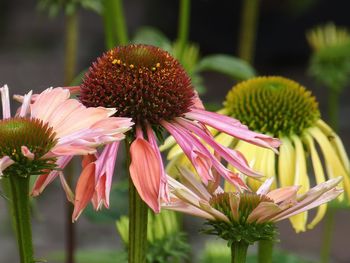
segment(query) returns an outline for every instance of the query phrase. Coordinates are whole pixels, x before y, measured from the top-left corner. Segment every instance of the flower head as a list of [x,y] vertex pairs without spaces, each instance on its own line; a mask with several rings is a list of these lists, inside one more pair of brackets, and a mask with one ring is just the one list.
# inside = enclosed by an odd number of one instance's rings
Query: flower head
[[[130,129],[131,123],[130,119],[125,118],[109,117],[115,113],[115,109],[100,108],[87,108],[76,100],[70,98],[69,90],[61,88],[49,88],[37,96],[32,104],[32,93],[30,92],[23,97],[23,102],[15,116],[11,118],[8,86],[0,88],[3,110],[3,118],[0,122],[0,176],[22,176],[39,175],[33,190],[33,195],[38,195],[53,179],[59,175],[63,186],[67,193],[68,198],[73,201],[72,193],[69,188],[60,169],[66,165],[74,155],[86,155],[96,153],[96,148],[101,145],[118,141],[124,138],[124,132]],[[94,178],[93,183],[97,184],[99,178]],[[78,188],[77,195],[81,194]],[[110,119],[112,123],[106,121]]]
[[[220,156],[244,173],[251,176],[261,176],[251,169],[243,156],[239,153],[216,143],[206,128],[206,124],[232,136],[240,138],[254,144],[273,149],[279,145],[279,141],[271,137],[253,132],[236,120],[222,115],[205,111],[184,69],[169,53],[156,47],[145,45],[130,45],[112,49],[104,54],[94,62],[85,77],[82,85],[79,97],[82,103],[88,106],[94,106],[117,107],[116,117],[130,117],[136,124],[130,137],[132,142],[130,147],[131,159],[130,172],[133,182],[141,197],[155,212],[159,212],[161,199],[168,200],[168,184],[157,142],[157,138],[165,128],[172,135],[199,172],[204,183],[213,180],[212,167],[233,184],[241,188],[247,187],[240,177],[223,166],[214,154],[212,148]],[[111,163],[115,161],[110,158]]]
[[305,193],[299,194],[300,186],[289,186],[270,190],[273,178],[267,179],[256,192],[247,191],[239,192],[224,191],[220,186],[214,189],[210,189],[196,180],[194,176],[189,170],[181,169],[180,172],[181,183],[169,177],[169,181],[171,197],[171,203],[163,203],[163,208],[186,213],[207,219],[207,224],[211,227],[205,230],[206,233],[217,235],[226,240],[230,243],[235,242],[243,242],[251,244],[259,240],[274,240],[276,232],[274,223],[314,208],[332,200],[342,193],[342,190],[338,190],[336,187],[342,179],[338,177],[322,183],[316,186]]
[[[260,77],[240,83],[228,93],[224,106],[225,114],[239,119],[252,130],[275,136],[281,140],[280,154],[276,156],[272,155],[264,149],[258,148],[241,141],[236,143],[229,139],[225,138],[227,144],[244,154],[250,162],[254,163],[253,168],[269,177],[275,177],[278,184],[283,187],[293,185],[302,185],[301,192],[307,192],[310,187],[310,179],[307,172],[308,154],[310,157],[317,184],[326,181],[326,173],[329,179],[343,175],[345,192],[350,198],[350,184],[349,175],[350,169],[349,160],[339,137],[325,122],[321,120],[317,102],[314,96],[301,85],[291,80],[280,77]],[[294,227],[298,231],[304,231],[307,218],[306,213],[291,219]],[[326,207],[322,205],[319,209],[316,218],[307,226],[311,228],[323,218]],[[259,182],[248,179],[248,183],[254,190],[260,186]],[[326,163],[322,164],[318,146]]]

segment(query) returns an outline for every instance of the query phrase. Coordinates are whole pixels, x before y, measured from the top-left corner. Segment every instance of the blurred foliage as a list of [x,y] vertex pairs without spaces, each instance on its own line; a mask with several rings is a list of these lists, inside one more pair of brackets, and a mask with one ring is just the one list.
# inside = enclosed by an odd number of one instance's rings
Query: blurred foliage
[[211,55],[200,59],[200,54],[198,45],[191,43],[190,42],[181,53],[179,42],[172,43],[166,36],[156,29],[149,27],[141,27],[136,33],[132,41],[134,43],[140,43],[157,46],[167,51],[177,59],[178,59],[191,78],[194,86],[199,93],[205,93],[205,88],[201,74],[204,71],[211,71],[224,74],[235,80],[244,80],[255,76],[255,70],[245,61],[229,55],[219,54]]
[[[190,247],[187,241],[186,234],[180,231],[179,221],[176,212],[164,210],[159,214],[155,214],[149,210],[148,219],[147,238],[148,242],[147,263],[155,263],[178,262],[188,257]],[[123,215],[116,223],[117,229],[126,247],[128,246],[129,232],[129,218]]]
[[[79,263],[116,263],[114,262],[122,263],[126,263],[127,261],[127,255],[124,251],[104,250],[94,250],[88,249],[90,250],[78,250],[75,255],[76,261],[74,262]],[[56,252],[50,253],[47,257],[49,261],[47,262],[64,262],[65,258],[65,253],[60,251],[61,252]]]
[[[231,262],[231,252],[229,247],[224,242],[218,241],[212,241],[207,243],[200,259],[200,263],[227,263]],[[272,263],[313,263],[310,261],[303,259],[298,256],[279,249],[275,249],[274,252]],[[255,254],[248,254],[246,263],[254,263],[258,262],[257,255]]]
[[350,83],[350,33],[344,28],[338,27],[331,23],[325,24],[327,25],[317,27],[307,32],[307,39],[313,50],[313,53],[310,61],[309,70],[310,74],[319,82],[328,88],[334,91],[339,92]]
[[76,12],[79,8],[82,8],[94,11],[94,12],[101,13],[102,7],[102,0],[38,0],[38,9],[42,11],[47,11],[49,16],[49,17],[53,17],[57,16],[62,10],[66,15],[71,15]]

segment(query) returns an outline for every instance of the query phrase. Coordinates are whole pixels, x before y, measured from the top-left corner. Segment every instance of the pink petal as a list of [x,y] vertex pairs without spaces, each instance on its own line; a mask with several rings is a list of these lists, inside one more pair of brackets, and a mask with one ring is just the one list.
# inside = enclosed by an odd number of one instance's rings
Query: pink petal
[[42,158],[44,159],[53,157],[58,156],[78,155],[83,155],[92,154],[96,152],[96,149],[94,148],[82,145],[57,145],[48,153],[43,156]]
[[266,179],[264,183],[260,186],[256,193],[256,194],[261,195],[266,195],[269,191],[272,184],[274,180],[274,178],[272,177],[267,179]]
[[[37,196],[42,193],[42,192],[46,187],[49,184],[58,176],[59,171],[58,170],[54,170],[50,172],[50,173],[38,176],[33,187],[31,195],[33,196]],[[69,163],[73,156],[65,156],[63,157],[59,157],[56,163],[58,168],[60,169],[64,169],[68,163]]]
[[281,144],[279,140],[266,135],[257,133],[250,130],[244,125],[242,125],[239,121],[229,117],[215,113],[202,110],[198,109],[192,109],[191,111],[185,114],[186,117],[193,120],[196,120],[212,127],[218,130],[240,139],[262,147],[270,148],[277,152],[276,148]]
[[2,86],[0,89],[2,104],[3,119],[7,119],[11,117],[10,102],[9,94],[9,90],[7,85]]
[[23,101],[20,111],[19,115],[20,117],[24,117],[28,114],[31,101],[32,91],[29,92],[29,93],[25,95]]
[[71,189],[66,180],[63,174],[63,172],[59,172],[59,175],[62,186],[66,194],[67,200],[72,203],[74,204],[74,194]]
[[159,201],[160,187],[161,173],[160,166],[158,160],[157,155],[150,144],[145,140],[141,138],[136,138],[131,145],[130,150],[131,156],[130,173],[133,183],[137,190],[140,196],[154,212],[159,213],[160,211],[160,205]]
[[72,217],[72,222],[76,221],[84,209],[91,200],[94,194],[95,188],[95,163],[91,163],[85,167],[80,176],[78,180],[75,192],[76,193],[75,198],[74,205],[74,209]]
[[296,198],[296,195],[297,191],[301,188],[298,186],[288,186],[290,187],[285,187],[272,190],[272,191],[267,194],[266,195],[270,198],[276,203],[284,202],[285,200],[294,199]]
[[8,167],[15,163],[11,158],[7,156],[3,156],[0,160],[0,176],[4,175],[3,174],[3,171]]
[[29,160],[33,160],[35,156],[26,146],[21,146],[21,151],[22,155],[29,159]]

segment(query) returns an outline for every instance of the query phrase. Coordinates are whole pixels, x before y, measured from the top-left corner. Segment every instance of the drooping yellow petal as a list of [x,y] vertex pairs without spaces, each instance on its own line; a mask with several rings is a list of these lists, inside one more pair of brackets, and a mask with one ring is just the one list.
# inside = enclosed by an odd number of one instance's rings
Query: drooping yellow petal
[[349,173],[350,171],[350,161],[348,156],[345,150],[345,148],[340,138],[324,121],[320,120],[317,122],[317,126],[325,133],[338,154],[345,168]]
[[[314,172],[316,179],[316,184],[319,184],[325,182],[326,180],[323,169],[322,164],[315,147],[314,142],[311,136],[306,132],[303,137],[304,137],[306,143],[311,154],[311,158]],[[322,205],[317,208],[317,213],[313,219],[307,226],[308,229],[312,229],[315,226],[322,220],[325,215],[327,208],[327,204]]]
[[176,141],[173,136],[170,136],[165,139],[163,144],[159,147],[160,151],[164,151],[176,145]]
[[279,149],[278,164],[278,177],[281,188],[282,187],[293,185],[295,172],[295,150],[291,142],[288,138],[284,137],[286,138],[281,138],[282,143]]
[[312,137],[316,140],[319,145],[324,156],[327,170],[328,178],[334,178],[339,176],[343,176],[343,184],[345,192],[350,201],[350,176],[348,171],[344,167],[335,150],[329,141],[326,135],[322,133],[322,131],[317,127],[313,127],[308,129],[308,133],[312,135]]
[[234,141],[235,140],[232,136],[225,133],[220,133],[216,136],[215,137],[215,141],[220,144],[226,147],[230,147]]
[[[292,138],[295,148],[295,170],[294,185],[300,185],[301,187],[299,191],[299,193],[303,193],[307,192],[310,188],[310,186],[309,179],[307,175],[306,160],[304,151],[302,143],[300,139],[300,138],[293,134]],[[293,227],[297,233],[306,231],[307,213],[308,212],[304,212],[297,215],[291,217],[290,220],[293,226]]]

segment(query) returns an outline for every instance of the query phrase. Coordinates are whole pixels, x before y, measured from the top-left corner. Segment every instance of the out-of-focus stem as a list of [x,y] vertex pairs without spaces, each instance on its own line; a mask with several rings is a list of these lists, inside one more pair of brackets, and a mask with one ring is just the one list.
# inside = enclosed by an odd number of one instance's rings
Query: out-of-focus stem
[[260,0],[243,0],[242,3],[241,20],[240,25],[239,40],[238,53],[239,57],[247,61],[248,63],[253,64],[255,49],[255,43],[257,31],[259,11]]
[[183,52],[187,44],[189,35],[190,17],[190,9],[191,1],[189,0],[180,0],[179,14],[178,27],[178,42],[180,53],[179,53],[181,58],[183,53]]
[[[76,72],[77,56],[78,34],[78,15],[76,11],[71,14],[66,16],[65,35],[65,56],[64,79],[64,85],[68,87],[73,80],[75,76]],[[66,206],[66,263],[74,263],[75,261],[74,257],[75,253],[75,228],[72,222],[71,218],[73,211],[73,205],[67,201]],[[69,186],[73,185],[72,184],[74,173],[74,167],[72,162],[66,169],[66,179]]]
[[261,263],[272,263],[272,258],[274,242],[269,240],[260,240],[258,244],[258,262]]
[[334,220],[336,209],[329,207],[327,212],[325,216],[325,223],[323,232],[323,236],[321,250],[321,263],[328,263],[330,259],[331,246],[332,242],[332,237],[334,226]]
[[246,258],[248,247],[249,246],[247,243],[243,242],[233,242],[231,246],[231,263],[244,263],[246,262]]

